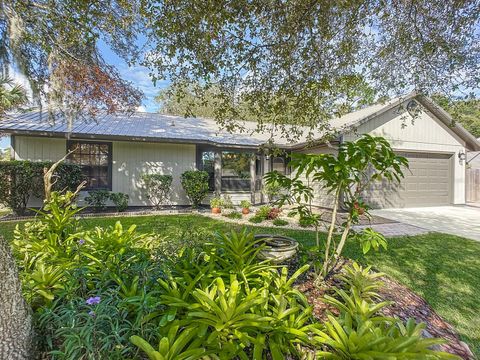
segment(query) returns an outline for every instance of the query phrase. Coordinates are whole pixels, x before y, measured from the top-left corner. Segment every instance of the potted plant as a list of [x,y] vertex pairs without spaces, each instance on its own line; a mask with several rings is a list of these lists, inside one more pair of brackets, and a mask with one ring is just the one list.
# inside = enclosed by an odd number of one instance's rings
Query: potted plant
[[213,214],[220,214],[221,212],[222,200],[220,197],[216,196],[210,200],[210,204],[211,208]]
[[251,204],[248,200],[242,200],[240,203],[240,204],[242,208],[242,212],[244,215],[249,214],[250,210]]

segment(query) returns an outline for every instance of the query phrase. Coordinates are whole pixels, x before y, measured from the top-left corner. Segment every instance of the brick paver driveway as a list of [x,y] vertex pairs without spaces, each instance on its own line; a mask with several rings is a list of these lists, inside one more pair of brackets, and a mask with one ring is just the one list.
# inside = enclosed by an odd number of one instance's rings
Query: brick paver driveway
[[371,210],[372,214],[407,224],[419,227],[427,230],[451,234],[468,238],[480,241],[480,208],[476,207],[475,206],[449,206],[435,207],[417,208],[393,209]]

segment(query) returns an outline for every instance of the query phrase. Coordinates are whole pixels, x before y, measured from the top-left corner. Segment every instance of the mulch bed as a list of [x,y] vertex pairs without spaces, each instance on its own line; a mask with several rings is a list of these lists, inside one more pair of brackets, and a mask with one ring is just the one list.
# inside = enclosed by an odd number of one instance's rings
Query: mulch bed
[[[448,343],[435,346],[436,350],[447,352],[459,356],[463,359],[470,360],[474,360],[475,358],[468,345],[461,341],[454,328],[440,317],[423,298],[419,296],[407,287],[385,276],[381,278],[383,285],[378,292],[380,296],[379,301],[390,301],[394,303],[382,309],[382,315],[401,319],[404,322],[411,318],[426,324],[425,337],[444,338]],[[296,288],[306,295],[308,302],[313,306],[313,315],[321,322],[327,321],[327,312],[338,315],[337,309],[322,301],[324,295],[334,295],[333,288],[342,286],[339,282],[333,278],[329,279],[327,286],[323,288],[319,288],[314,285],[312,276],[305,276],[296,287]]]

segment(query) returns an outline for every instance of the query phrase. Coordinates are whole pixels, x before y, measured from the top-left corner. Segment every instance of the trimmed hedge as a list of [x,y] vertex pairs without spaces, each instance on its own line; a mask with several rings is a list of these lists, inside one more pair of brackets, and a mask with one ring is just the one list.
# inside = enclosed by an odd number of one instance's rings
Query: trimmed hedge
[[[44,169],[52,166],[53,162],[16,161],[0,161],[0,204],[11,208],[14,213],[21,216],[25,213],[29,199],[33,197],[43,198],[44,194],[44,183],[43,181]],[[63,163],[57,167],[52,180],[55,182],[52,190],[59,191],[66,189],[74,191],[84,178],[81,169],[78,165]]]

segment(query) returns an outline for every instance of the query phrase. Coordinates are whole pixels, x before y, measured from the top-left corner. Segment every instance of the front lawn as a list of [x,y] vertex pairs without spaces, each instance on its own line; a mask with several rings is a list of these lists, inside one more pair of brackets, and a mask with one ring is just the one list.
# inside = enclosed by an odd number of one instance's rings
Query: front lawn
[[[370,264],[408,286],[427,300],[436,311],[456,328],[465,342],[469,344],[475,354],[480,357],[480,243],[451,235],[433,233],[411,237],[389,238],[389,250],[363,256],[357,244],[347,244],[344,255],[361,262]],[[154,232],[164,235],[200,228],[214,231],[234,229],[233,224],[197,215],[168,215],[164,216],[151,216],[112,218],[83,218],[82,223],[85,228],[113,225],[119,219],[125,228],[135,223],[139,232]],[[267,228],[251,227],[254,232],[269,232],[293,237],[306,247],[314,245],[314,233],[307,230],[303,231],[278,228]],[[0,235],[11,240],[15,222],[2,222],[0,226]]]

